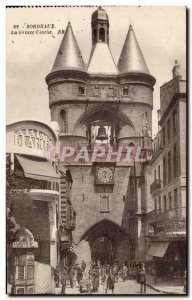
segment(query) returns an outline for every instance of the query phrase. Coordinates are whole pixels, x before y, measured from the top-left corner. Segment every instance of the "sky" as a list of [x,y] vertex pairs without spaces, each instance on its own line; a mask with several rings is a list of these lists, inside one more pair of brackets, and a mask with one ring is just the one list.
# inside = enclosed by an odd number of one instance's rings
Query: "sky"
[[[6,29],[7,59],[7,70],[6,79],[7,85],[6,106],[7,124],[20,120],[27,119],[38,120],[51,125],[49,106],[49,97],[45,77],[51,70],[63,36],[62,34],[57,34],[58,30],[65,30],[68,21],[70,21],[85,63],[88,62],[91,49],[91,16],[96,7],[44,7],[39,8],[11,8],[7,9],[7,25]],[[180,6],[170,7],[155,7],[151,6],[139,7],[129,6],[115,7],[106,6],[104,7],[109,17],[110,28],[109,29],[110,41],[109,45],[116,64],[117,63],[131,22],[133,28],[151,75],[156,78],[156,84],[154,88],[153,113],[153,136],[158,131],[157,120],[157,111],[160,106],[160,86],[172,79],[172,70],[176,58],[179,61],[182,78],[186,79],[186,21],[185,8]],[[33,25],[35,24],[54,24],[53,34],[11,34],[15,25],[19,25],[19,30],[25,31],[27,25]]]

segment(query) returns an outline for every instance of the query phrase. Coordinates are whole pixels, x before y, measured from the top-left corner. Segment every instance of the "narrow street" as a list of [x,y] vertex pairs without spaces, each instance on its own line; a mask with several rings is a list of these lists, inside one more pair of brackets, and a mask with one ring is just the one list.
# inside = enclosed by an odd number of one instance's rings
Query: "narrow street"
[[[129,279],[125,282],[122,282],[122,281],[115,284],[114,294],[140,294],[140,285],[133,279]],[[66,294],[80,294],[79,289],[78,287],[74,287],[73,289],[68,286],[67,286],[66,290]],[[162,294],[158,292],[148,287],[147,286],[146,294]],[[99,286],[99,291],[91,294],[104,294],[102,285]],[[61,290],[61,288],[57,288],[56,290],[56,294],[60,294]],[[108,293],[109,295],[109,292]]]

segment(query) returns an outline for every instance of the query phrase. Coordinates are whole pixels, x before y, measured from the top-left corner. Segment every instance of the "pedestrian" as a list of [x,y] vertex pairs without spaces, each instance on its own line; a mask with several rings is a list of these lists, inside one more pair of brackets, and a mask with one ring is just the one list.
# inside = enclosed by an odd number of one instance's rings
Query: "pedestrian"
[[106,274],[109,275],[110,271],[110,265],[107,265],[106,270]]
[[127,279],[127,273],[128,269],[126,265],[124,263],[122,268],[123,274],[123,281],[126,281]]
[[81,269],[78,265],[77,268],[77,278],[78,286],[83,277],[83,274]]
[[75,274],[73,266],[71,266],[68,272],[70,284],[70,287],[73,288],[74,282],[74,278]]
[[61,272],[61,281],[62,287],[61,294],[65,294],[67,280],[68,278],[68,272],[66,271],[68,271],[67,267],[63,267],[63,268]]
[[114,291],[114,281],[115,283],[114,277],[112,273],[113,272],[110,272],[107,279],[107,289],[109,289],[109,292],[110,290],[112,295]]
[[140,270],[141,266],[140,263],[137,263],[136,266],[136,277],[137,283],[140,283]]
[[59,273],[60,273],[59,266],[56,266],[55,270],[54,268],[54,279],[56,287],[59,287],[59,280],[60,282]]
[[98,292],[99,284],[99,272],[98,268],[94,268],[91,272],[92,277],[93,291],[94,292]]
[[144,265],[142,265],[142,267],[139,273],[140,289],[140,293],[142,294],[143,292],[146,293],[146,271]]
[[84,273],[86,266],[86,264],[84,260],[83,259],[81,265],[81,269]]
[[102,282],[104,293],[107,294],[107,286],[108,274],[107,276],[104,272],[102,279]]

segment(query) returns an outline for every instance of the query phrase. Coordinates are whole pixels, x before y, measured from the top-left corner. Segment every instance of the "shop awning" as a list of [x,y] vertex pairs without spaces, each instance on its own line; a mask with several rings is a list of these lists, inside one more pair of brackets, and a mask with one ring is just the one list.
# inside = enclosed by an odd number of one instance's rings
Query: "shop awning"
[[154,256],[159,257],[163,257],[165,255],[165,251],[166,252],[169,245],[169,242],[152,242],[152,243],[149,250],[148,254]]
[[19,155],[16,155],[17,158],[24,172],[25,176],[31,178],[41,180],[57,180],[59,179],[59,175],[56,172],[51,164],[51,163],[46,160],[41,160],[37,158],[32,157],[30,158],[23,157]]

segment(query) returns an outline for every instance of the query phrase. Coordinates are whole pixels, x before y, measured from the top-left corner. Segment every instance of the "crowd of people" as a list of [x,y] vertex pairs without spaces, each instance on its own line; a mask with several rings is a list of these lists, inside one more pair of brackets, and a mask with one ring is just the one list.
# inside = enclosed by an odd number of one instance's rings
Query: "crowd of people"
[[72,265],[68,268],[69,267],[64,267],[60,270],[58,266],[54,271],[54,278],[56,287],[58,287],[60,281],[62,285],[61,294],[65,294],[66,287],[68,281],[71,288],[77,287],[78,285],[80,293],[93,293],[98,292],[99,288],[102,289],[104,294],[109,294],[107,293],[113,294],[115,286],[115,283],[119,281],[119,280],[123,281],[127,281],[128,271],[128,267],[124,264],[120,264],[116,263],[112,265],[106,264],[103,265],[99,264],[92,264],[90,268],[88,269],[84,260],[83,260],[81,264]]
[[[54,270],[54,276],[55,286],[59,288],[60,281],[62,286],[61,294],[65,294],[66,287],[68,283],[73,290],[74,286],[79,288],[80,293],[92,293],[103,292],[103,294],[114,294],[115,284],[119,281],[125,281],[128,279],[128,275],[131,276],[131,264],[128,268],[126,263],[116,263],[112,265],[106,264],[102,264],[98,263],[96,264],[92,264],[90,268],[86,266],[86,262],[83,260],[81,264],[74,264],[69,267],[66,266],[62,268],[58,267]],[[135,264],[135,272],[134,276],[137,282],[140,286],[140,294],[146,293],[146,274],[154,274],[154,266],[152,269],[151,266],[141,262]],[[186,291],[186,270],[184,276],[184,291]],[[157,276],[154,276],[155,281]]]

